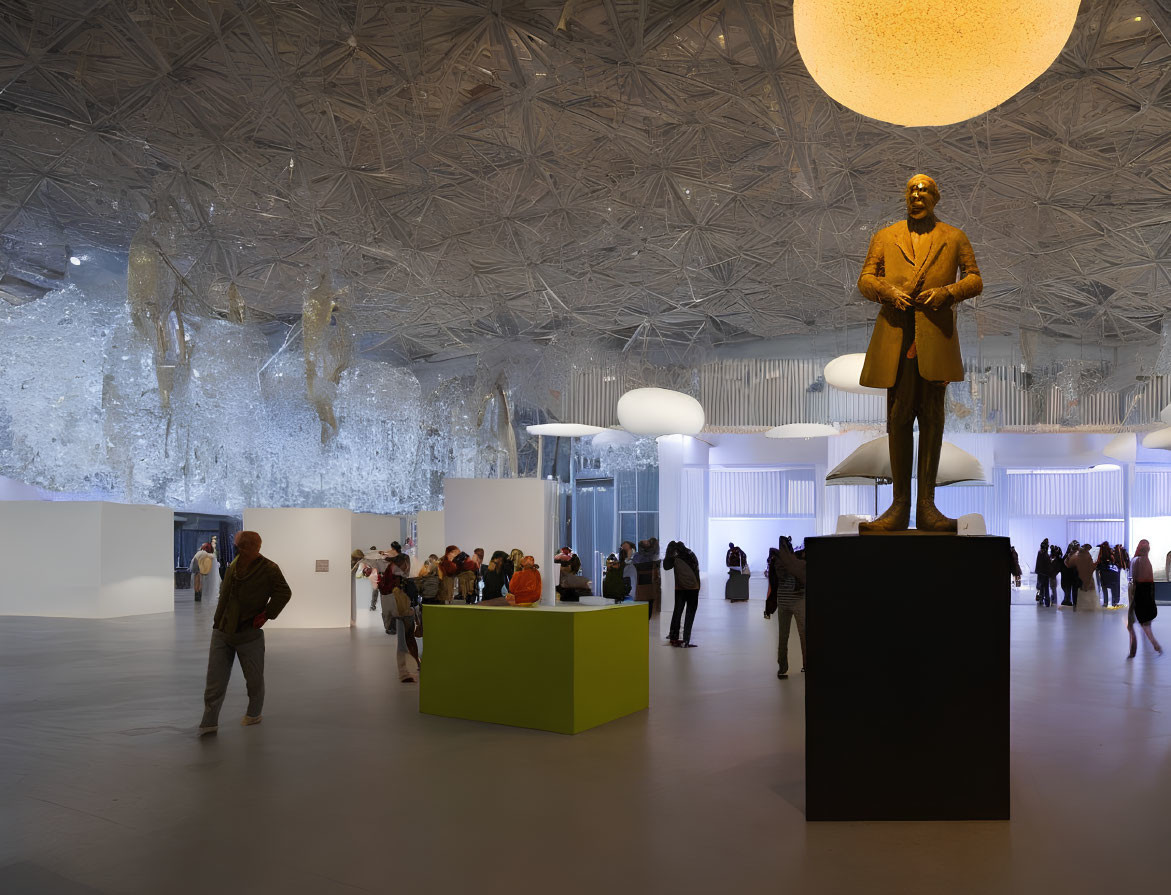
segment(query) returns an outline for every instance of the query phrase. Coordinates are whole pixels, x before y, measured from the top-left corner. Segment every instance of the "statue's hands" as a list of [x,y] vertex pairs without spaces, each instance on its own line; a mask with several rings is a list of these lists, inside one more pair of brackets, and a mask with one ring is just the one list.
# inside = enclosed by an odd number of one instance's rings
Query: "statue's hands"
[[951,303],[952,299],[950,292],[944,287],[934,287],[920,293],[918,297],[918,303],[920,307],[929,310],[937,310],[947,306]]
[[912,309],[914,302],[908,294],[902,290],[892,286],[892,290],[888,302],[898,310],[906,311]]

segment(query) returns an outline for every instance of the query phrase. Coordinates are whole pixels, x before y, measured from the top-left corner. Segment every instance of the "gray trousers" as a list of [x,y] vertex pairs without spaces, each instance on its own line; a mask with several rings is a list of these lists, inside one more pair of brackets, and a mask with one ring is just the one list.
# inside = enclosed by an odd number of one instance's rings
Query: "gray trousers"
[[238,657],[244,676],[249,699],[247,713],[250,717],[259,717],[262,711],[264,696],[264,632],[258,628],[230,635],[213,628],[210,646],[204,702],[205,706],[201,727],[217,726],[221,707],[225,697],[234,661]]
[[405,617],[394,616],[397,623],[397,641],[396,662],[400,681],[410,677],[415,677],[419,671],[417,642],[414,636],[415,619],[413,615]]
[[802,667],[806,665],[805,600],[802,596],[800,600],[794,601],[792,606],[778,605],[779,627],[778,658],[778,670],[782,673],[788,673],[788,645],[790,634],[791,622],[795,619],[799,638],[802,657]]

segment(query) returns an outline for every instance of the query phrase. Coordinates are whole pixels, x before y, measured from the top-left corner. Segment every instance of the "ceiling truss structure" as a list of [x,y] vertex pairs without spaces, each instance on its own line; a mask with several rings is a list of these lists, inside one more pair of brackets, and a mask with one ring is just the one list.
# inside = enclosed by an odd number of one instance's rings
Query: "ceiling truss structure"
[[434,360],[512,344],[575,346],[697,364],[707,351],[746,341],[862,325],[872,313],[854,286],[870,232],[900,213],[902,183],[914,169],[935,174],[944,193],[939,215],[970,233],[985,275],[986,291],[971,309],[979,335],[1030,334],[1087,345],[1156,346],[1171,302],[1171,18],[1163,0],[1105,0],[1084,5],[1066,50],[1043,78],[995,111],[950,128],[909,130],[863,118],[835,104],[814,85],[794,46],[790,3],[761,0],[506,0],[375,3],[332,0],[0,0],[0,296],[14,303],[34,300],[67,273],[63,251],[90,247],[126,252],[135,233],[166,230],[169,260],[190,295],[183,308],[207,316],[258,321],[299,319],[306,291],[329,270],[368,356],[403,362]]

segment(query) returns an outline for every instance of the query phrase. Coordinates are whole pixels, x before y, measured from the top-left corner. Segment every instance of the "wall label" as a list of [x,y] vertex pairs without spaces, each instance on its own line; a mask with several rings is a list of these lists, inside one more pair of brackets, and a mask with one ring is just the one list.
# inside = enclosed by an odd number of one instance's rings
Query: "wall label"
[[329,572],[329,559],[318,559],[316,562],[315,572]]

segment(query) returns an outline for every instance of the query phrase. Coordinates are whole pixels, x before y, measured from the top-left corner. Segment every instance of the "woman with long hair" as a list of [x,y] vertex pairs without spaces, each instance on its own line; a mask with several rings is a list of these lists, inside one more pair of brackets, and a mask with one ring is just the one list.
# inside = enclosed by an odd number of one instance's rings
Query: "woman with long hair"
[[1154,580],[1153,567],[1149,558],[1150,546],[1148,540],[1144,539],[1138,543],[1131,565],[1131,587],[1133,591],[1129,600],[1127,628],[1129,637],[1129,650],[1128,659],[1135,657],[1137,650],[1137,638],[1133,627],[1136,619],[1157,654],[1162,654],[1162,649],[1152,631],[1151,624],[1157,615],[1157,608],[1154,597]]
[[503,571],[503,564],[508,555],[503,551],[497,550],[493,554],[483,575],[483,600],[497,599],[503,596],[506,590],[509,579]]

